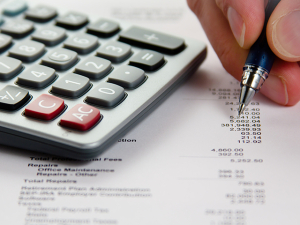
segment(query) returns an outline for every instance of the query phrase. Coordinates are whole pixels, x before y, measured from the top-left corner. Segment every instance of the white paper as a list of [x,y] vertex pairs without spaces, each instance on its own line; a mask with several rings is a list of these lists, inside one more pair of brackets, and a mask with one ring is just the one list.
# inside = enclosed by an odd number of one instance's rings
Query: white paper
[[[266,225],[299,224],[299,191],[300,151],[299,147],[300,105],[292,107],[284,107],[277,105],[258,93],[247,109],[244,118],[237,118],[239,83],[228,75],[209,46],[208,58],[195,74],[169,97],[156,109],[103,154],[89,161],[79,162],[1,146],[0,169],[0,216],[0,224],[11,225],[19,224],[30,225],[114,224],[127,225],[183,225]],[[177,19],[158,22],[156,19],[145,21],[150,27],[188,36],[207,41],[197,21],[183,1],[170,0],[159,5],[157,1],[146,3],[144,7],[159,8],[163,11],[169,7],[177,7],[183,12]],[[87,4],[103,4],[117,10],[107,1],[85,1],[87,9],[95,10]],[[135,1],[116,1],[120,10],[118,15],[124,15],[127,6],[123,2]],[[143,7],[144,3],[136,1],[135,8]],[[78,6],[69,6],[79,10],[83,3],[79,1]],[[106,10],[107,16],[111,16],[113,11]],[[65,0],[64,4],[74,2]],[[172,6],[165,3],[175,2]]]

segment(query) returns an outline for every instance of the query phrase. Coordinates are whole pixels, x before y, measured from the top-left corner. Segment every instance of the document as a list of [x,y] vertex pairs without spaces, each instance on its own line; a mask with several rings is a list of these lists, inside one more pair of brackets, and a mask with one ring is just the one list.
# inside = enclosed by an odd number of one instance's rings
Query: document
[[[198,23],[183,1],[174,1],[175,6],[181,6],[176,10],[181,13],[175,21],[166,20],[159,22],[151,20],[146,23],[162,29],[191,21],[186,29],[194,28],[187,35],[203,40],[208,44],[209,56],[199,70],[166,99],[150,114],[102,154],[90,160],[80,161],[0,146],[0,225],[83,225],[87,224],[150,225],[268,225],[299,224],[300,196],[299,192],[300,150],[299,144],[300,104],[292,107],[282,107],[272,102],[261,94],[257,94],[242,116],[238,117],[238,100],[240,89],[239,82],[226,73],[212,49]],[[108,15],[124,15],[125,9],[120,7],[118,13],[114,10],[108,11]]]

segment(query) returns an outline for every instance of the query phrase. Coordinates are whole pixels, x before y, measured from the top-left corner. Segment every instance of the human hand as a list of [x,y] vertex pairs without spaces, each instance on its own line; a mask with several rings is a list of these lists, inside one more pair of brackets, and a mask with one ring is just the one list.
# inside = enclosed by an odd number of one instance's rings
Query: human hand
[[[263,28],[265,15],[264,10],[268,0],[187,0],[189,6],[199,19],[214,49],[226,70],[237,79],[240,80],[242,75],[244,65],[250,48],[258,38]],[[268,22],[267,29],[267,37],[270,48],[279,58],[276,59],[268,78],[259,92],[281,105],[295,105],[300,99],[300,4],[300,0],[281,0],[273,12]]]

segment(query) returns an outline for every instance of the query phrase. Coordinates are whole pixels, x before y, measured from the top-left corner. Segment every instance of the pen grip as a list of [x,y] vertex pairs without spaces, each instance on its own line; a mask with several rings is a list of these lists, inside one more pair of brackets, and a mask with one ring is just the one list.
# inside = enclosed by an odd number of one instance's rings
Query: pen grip
[[269,73],[272,67],[275,57],[274,53],[271,50],[268,44],[266,36],[266,27],[269,19],[273,11],[277,5],[280,1],[281,0],[269,0],[269,1],[266,7],[265,14],[265,20],[263,29],[261,34],[258,39],[253,45],[251,48],[246,61],[245,65],[255,65],[263,68]]

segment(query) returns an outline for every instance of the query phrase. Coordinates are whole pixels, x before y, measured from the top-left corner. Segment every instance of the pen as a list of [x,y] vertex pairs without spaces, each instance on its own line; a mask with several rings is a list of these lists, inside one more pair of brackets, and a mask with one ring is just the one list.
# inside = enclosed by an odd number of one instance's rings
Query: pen
[[253,97],[260,89],[264,82],[267,78],[272,67],[275,57],[274,53],[273,53],[268,45],[266,35],[266,27],[271,14],[277,5],[281,0],[269,0],[265,10],[265,20],[263,29],[261,34],[258,39],[251,48],[244,66],[243,69],[243,73],[241,81],[241,89],[239,101],[239,109],[238,114],[241,115]]

